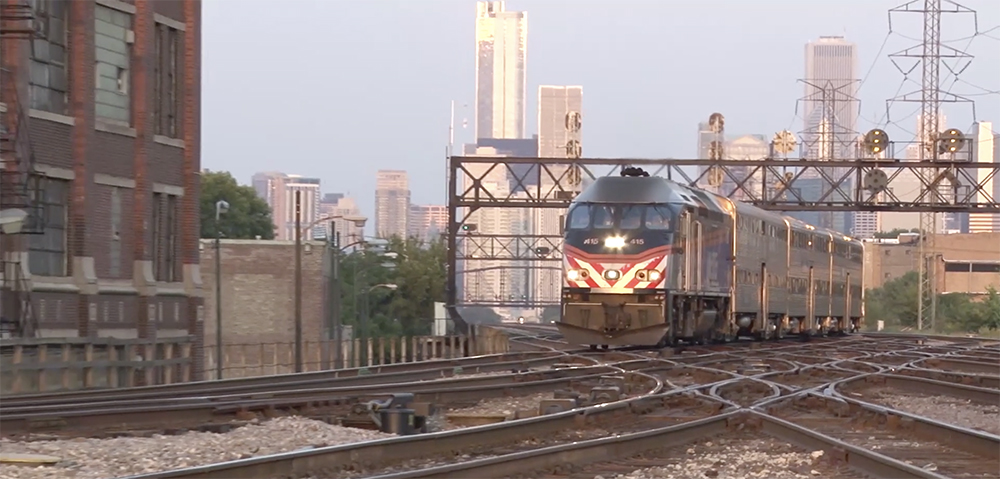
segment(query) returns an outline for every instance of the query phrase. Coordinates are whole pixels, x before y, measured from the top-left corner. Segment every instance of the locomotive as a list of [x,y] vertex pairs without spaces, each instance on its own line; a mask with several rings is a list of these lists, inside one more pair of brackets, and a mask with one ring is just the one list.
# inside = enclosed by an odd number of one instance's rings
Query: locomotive
[[560,320],[555,324],[568,343],[605,348],[612,346],[664,346],[684,342],[701,344],[750,337],[758,340],[779,339],[789,335],[819,335],[856,332],[863,324],[863,243],[859,240],[715,194],[653,176],[636,167],[623,168],[621,176],[601,177],[579,194],[570,205],[563,226],[563,281]]

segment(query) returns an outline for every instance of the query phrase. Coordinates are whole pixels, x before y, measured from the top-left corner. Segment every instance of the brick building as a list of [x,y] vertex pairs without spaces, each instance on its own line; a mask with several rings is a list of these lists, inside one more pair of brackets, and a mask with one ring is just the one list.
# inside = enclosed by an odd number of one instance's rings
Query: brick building
[[[972,233],[962,234],[939,235],[936,239],[933,266],[935,270],[935,290],[941,293],[964,293],[977,294],[984,293],[989,286],[1000,289],[1000,233]],[[866,288],[878,288],[887,282],[900,277],[909,272],[917,272],[920,247],[917,234],[901,235],[899,242],[873,243],[865,243],[865,274]]]
[[[40,178],[32,193],[24,195],[41,212],[36,234],[3,234],[4,316],[34,323],[35,334],[46,336],[108,336],[150,338],[193,334],[200,343],[202,310],[198,241],[199,232],[201,0],[151,1],[111,0],[1,0],[6,5],[2,49],[3,84],[2,95],[5,128],[4,185],[9,193],[18,178]],[[8,194],[6,209],[17,199]]]
[[[221,254],[221,269],[223,340],[224,344],[294,343],[295,247],[294,241],[266,240],[222,240],[220,244]],[[323,252],[326,244],[321,241],[304,241],[302,256],[302,302],[303,338],[307,341],[317,341],[325,337],[323,321]],[[201,269],[204,282],[206,323],[204,332],[206,344],[214,345],[216,340],[215,259],[214,240],[201,240]]]

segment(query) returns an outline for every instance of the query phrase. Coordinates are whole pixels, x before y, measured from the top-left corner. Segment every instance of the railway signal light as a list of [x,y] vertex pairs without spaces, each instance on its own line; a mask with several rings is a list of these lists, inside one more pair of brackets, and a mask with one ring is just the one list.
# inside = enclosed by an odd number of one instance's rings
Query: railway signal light
[[964,146],[965,140],[964,134],[959,129],[951,128],[943,132],[939,140],[939,151],[942,153],[954,153],[960,150]]
[[889,137],[883,130],[877,129],[872,129],[864,136],[864,143],[865,147],[870,153],[875,154],[881,153],[887,148],[889,141]]
[[478,230],[477,229],[477,225],[475,224],[467,223],[461,225],[461,230],[465,232],[470,232]]

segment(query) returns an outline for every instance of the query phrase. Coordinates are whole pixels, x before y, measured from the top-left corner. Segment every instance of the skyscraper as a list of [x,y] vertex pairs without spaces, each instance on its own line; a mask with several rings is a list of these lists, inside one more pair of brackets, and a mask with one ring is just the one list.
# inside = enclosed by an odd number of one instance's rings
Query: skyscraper
[[[972,148],[973,162],[995,164],[998,160],[994,155],[996,147],[994,135],[992,131],[992,122],[981,121],[976,123],[970,139],[973,143]],[[1000,231],[1000,215],[993,213],[968,213],[968,233],[993,232]],[[998,180],[990,176],[991,170],[985,169],[980,169],[975,172],[977,182],[982,185],[982,193],[974,194],[974,201],[982,203],[989,202],[990,198],[986,195],[993,196],[994,185]]]
[[[545,158],[566,158],[566,144],[571,138],[571,133],[567,128],[566,121],[567,115],[571,112],[582,113],[582,86],[561,86],[541,85],[538,90],[538,149],[537,156]],[[572,135],[575,139],[580,140],[580,131]]]
[[[582,113],[582,86],[559,86],[543,85],[538,88],[538,147],[537,156],[543,158],[567,158],[567,145],[572,139],[582,142],[581,131],[571,132],[567,127],[567,116],[571,113]],[[545,261],[531,261],[532,268],[527,270],[529,289],[528,293],[536,301],[553,303],[558,302],[561,294],[562,272],[551,268],[553,262]],[[534,208],[525,210],[526,222],[529,229],[527,233],[556,236],[560,234],[560,218],[566,210],[550,208]],[[533,192],[534,196],[543,195],[553,190],[555,181],[546,173],[542,173],[540,186]],[[563,171],[557,171],[550,167],[549,172],[557,178],[564,176]],[[561,186],[567,186],[563,181]]]
[[408,185],[408,176],[405,171],[393,170],[378,170],[377,175],[376,190],[375,223],[376,235],[381,238],[388,238],[394,236],[406,237],[410,202],[410,191]]
[[442,234],[447,231],[448,214],[448,208],[444,205],[411,205],[410,208],[408,224],[408,237],[414,237],[425,242],[429,243],[440,239]]
[[[320,179],[304,177],[300,175],[290,175],[279,172],[263,172],[252,175],[252,185],[258,196],[266,202],[270,208],[275,228],[275,240],[291,240],[295,238],[295,197],[296,191],[300,191],[300,203],[301,213],[300,224],[304,227],[315,221],[319,216],[320,190]],[[321,227],[314,224],[313,228],[303,230],[303,239],[312,239],[318,234],[322,234]]]
[[857,134],[856,129],[858,113],[858,66],[856,45],[840,36],[822,36],[819,40],[807,43],[805,49],[805,67],[803,109],[804,128],[803,138],[806,157],[828,159],[853,157]]
[[321,231],[320,235],[325,238],[332,221],[335,234],[339,237],[340,247],[345,248],[362,240],[363,236],[363,228],[358,226],[354,221],[350,221],[346,218],[362,216],[361,212],[353,198],[339,193],[327,193],[320,205],[320,217],[335,218],[331,220],[321,222],[316,229]]
[[[856,157],[858,106],[858,73],[857,46],[841,36],[822,36],[818,40],[805,44],[805,64],[803,110],[802,154],[807,158],[830,160]],[[831,228],[846,234],[852,232],[855,214],[848,212],[827,212],[820,215],[820,226]],[[844,174],[845,170],[838,168],[829,172],[831,176],[838,179]],[[818,177],[816,173],[808,172],[803,177]]]
[[527,12],[506,12],[504,1],[478,1],[477,5],[476,28],[476,101],[475,105],[476,127],[476,138],[525,138],[526,101],[526,56]]

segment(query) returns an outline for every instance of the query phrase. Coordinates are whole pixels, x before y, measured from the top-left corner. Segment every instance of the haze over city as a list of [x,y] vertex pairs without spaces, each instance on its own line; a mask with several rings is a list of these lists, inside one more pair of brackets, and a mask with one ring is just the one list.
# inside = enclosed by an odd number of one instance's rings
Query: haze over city
[[[275,8],[272,2],[246,0],[236,9],[230,1],[204,3],[204,168],[230,171],[244,184],[255,171],[277,170],[322,178],[324,191],[351,192],[364,212],[371,213],[376,169],[408,170],[414,204],[444,204],[444,157],[448,134],[450,100],[456,100],[456,144],[472,142],[475,44],[475,1],[391,2],[294,2],[295,8]],[[727,131],[770,135],[783,129],[801,130],[802,119],[796,117],[796,100],[803,95],[804,45],[825,35],[843,35],[857,44],[862,85],[859,130],[865,131],[885,116],[885,99],[919,88],[919,67],[908,82],[886,56],[917,43],[921,35],[920,15],[894,15],[893,34],[888,34],[887,10],[898,5],[893,1],[736,2],[732,1],[674,2],[617,1],[539,2],[511,0],[506,10],[527,10],[527,137],[536,131],[537,85],[582,85],[584,89],[584,155],[599,157],[693,157],[696,152],[696,128],[715,110],[727,115]],[[955,44],[976,57],[952,90],[975,95],[977,119],[1000,119],[1000,29]],[[914,131],[918,104],[896,104],[891,112],[890,136]],[[973,2],[982,32],[1000,23],[1000,3]],[[973,35],[971,16],[943,20],[943,40]],[[950,123],[967,129],[974,119],[968,105],[944,105]]]

